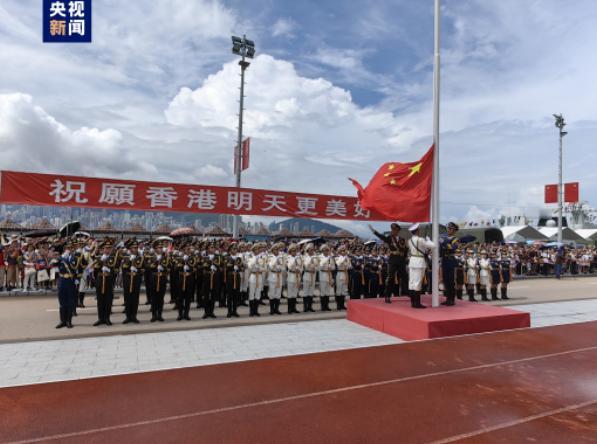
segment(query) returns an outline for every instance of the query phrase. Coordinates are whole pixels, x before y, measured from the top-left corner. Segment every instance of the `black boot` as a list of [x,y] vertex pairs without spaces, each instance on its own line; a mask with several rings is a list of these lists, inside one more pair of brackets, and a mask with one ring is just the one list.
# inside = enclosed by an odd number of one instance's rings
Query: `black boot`
[[288,308],[287,313],[289,314],[293,314],[294,312],[294,308],[293,308],[295,303],[295,299],[288,299]]
[[74,313],[70,312],[72,313],[67,314],[66,319],[66,324],[67,328],[73,328],[72,319],[72,314]]
[[274,299],[270,299],[269,303],[270,307],[270,315],[273,315],[275,312],[275,301]]
[[260,317],[259,310],[259,306],[261,303],[261,301],[259,300],[254,300],[254,316]]
[[488,297],[487,296],[487,292],[486,288],[481,288],[480,292],[482,299],[482,301],[489,301]]
[[507,295],[507,287],[501,287],[501,299],[506,300],[510,299],[509,298]]
[[313,296],[309,296],[308,299],[308,311],[311,312],[315,312],[315,310],[313,308]]
[[277,315],[281,315],[282,314],[279,309],[281,300],[279,299],[275,299],[274,309],[274,313]]
[[306,313],[309,311],[308,308],[308,296],[303,296],[303,312]]
[[461,288],[456,290],[456,295],[459,300],[462,300],[463,298],[463,289]]
[[152,315],[150,322],[156,322],[158,320],[157,313],[157,309],[152,307],[151,311]]
[[477,301],[474,297],[474,288],[467,288],[467,290],[468,300],[471,302],[477,302]]
[[491,300],[499,300],[499,298],[497,296],[497,287],[491,287],[490,291],[491,293]]
[[62,307],[59,309],[60,323],[56,325],[56,329],[59,329],[67,326],[65,312],[66,314],[66,310]]
[[426,308],[426,306],[422,304],[420,299],[421,297],[421,292],[419,291],[414,291],[413,294],[411,301],[411,305],[413,308],[420,309]]
[[79,292],[78,297],[79,300],[78,307],[84,308],[85,307],[84,302],[85,293],[83,292]]

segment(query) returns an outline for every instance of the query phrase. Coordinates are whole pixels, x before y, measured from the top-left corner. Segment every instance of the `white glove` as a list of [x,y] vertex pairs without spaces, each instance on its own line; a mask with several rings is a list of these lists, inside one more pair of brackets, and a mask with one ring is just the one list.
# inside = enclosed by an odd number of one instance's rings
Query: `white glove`
[[103,266],[102,268],[102,272],[107,273],[109,273],[111,271],[109,267]]
[[135,260],[136,256],[137,255],[131,255],[130,258],[131,261]]
[[104,261],[106,261],[109,257],[108,255],[104,254],[101,256],[101,260]]
[[190,269],[191,268],[187,265],[184,265],[183,270],[184,272],[188,272]]
[[214,272],[217,271],[217,267],[215,265],[211,265],[210,270]]
[[188,255],[184,255],[183,258],[184,261],[186,261],[190,258],[189,257]]
[[131,272],[136,273],[138,270],[136,267],[132,266],[131,265],[131,269],[130,267]]
[[239,271],[239,267],[236,265],[234,265],[234,271]]
[[159,265],[158,266],[157,268],[158,272],[163,272],[164,270],[163,266]]
[[162,255],[157,255],[156,257],[157,261],[160,261],[162,259]]

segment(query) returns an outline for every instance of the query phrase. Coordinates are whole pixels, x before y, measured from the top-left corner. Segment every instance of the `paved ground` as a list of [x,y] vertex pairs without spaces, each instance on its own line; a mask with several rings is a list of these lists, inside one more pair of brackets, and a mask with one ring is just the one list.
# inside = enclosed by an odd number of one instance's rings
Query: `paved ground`
[[[345,349],[403,343],[400,340],[342,319],[307,322],[296,322],[186,331],[107,336],[92,338],[55,340],[8,344],[0,344],[0,387],[15,386],[43,382],[59,381],[185,367],[189,367]],[[597,320],[597,299],[589,300],[515,306],[511,308],[531,312],[532,328]]]
[[[266,315],[259,318],[248,318],[248,308],[240,308],[241,319],[225,319],[225,309],[217,309],[218,320],[200,320],[203,312],[195,309],[191,313],[192,321],[176,321],[177,313],[168,308],[165,312],[166,323],[149,323],[149,306],[141,305],[139,318],[142,324],[121,325],[124,316],[121,312],[122,295],[118,295],[114,309],[113,326],[91,327],[97,318],[92,295],[86,297],[87,308],[79,310],[80,315],[74,319],[75,328],[55,330],[54,326],[58,323],[58,311],[56,297],[50,295],[0,297],[0,343],[28,340],[76,337],[92,337],[104,335],[183,330],[262,324],[303,320],[340,319],[346,315],[339,312],[276,316],[269,316],[269,306],[261,306],[260,311]],[[540,303],[558,301],[597,298],[597,277],[583,277],[581,278],[569,278],[558,281],[554,279],[535,279],[512,282],[509,289],[510,300],[492,303],[498,305],[512,305]],[[282,312],[287,308],[283,304]],[[143,295],[140,300],[146,300]]]

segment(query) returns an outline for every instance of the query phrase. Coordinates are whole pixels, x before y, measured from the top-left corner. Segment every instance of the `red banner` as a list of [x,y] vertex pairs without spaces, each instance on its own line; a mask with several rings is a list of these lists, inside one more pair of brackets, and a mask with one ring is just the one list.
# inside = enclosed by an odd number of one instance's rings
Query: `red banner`
[[250,138],[248,138],[243,141],[242,146],[242,169],[243,171],[249,168],[250,148]]
[[579,201],[579,185],[578,181],[573,183],[568,183],[564,184],[564,201],[568,203],[575,203]]
[[557,203],[558,201],[558,185],[556,184],[551,184],[549,185],[545,185],[545,202],[546,204],[553,203]]
[[379,214],[361,208],[356,197],[308,194],[244,188],[137,181],[3,171],[0,182],[0,203],[7,204],[45,205],[71,207],[104,208],[149,211],[171,211],[197,213],[237,214],[248,215],[357,220],[389,220]]

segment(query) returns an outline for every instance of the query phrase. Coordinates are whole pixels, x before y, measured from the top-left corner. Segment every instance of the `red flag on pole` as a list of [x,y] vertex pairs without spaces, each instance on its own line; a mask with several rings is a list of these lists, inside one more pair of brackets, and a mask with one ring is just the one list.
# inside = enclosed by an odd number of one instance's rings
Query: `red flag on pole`
[[545,185],[545,202],[546,204],[553,203],[557,203],[558,201],[557,192],[558,194],[558,185],[556,184],[548,184],[550,185]]
[[579,185],[578,181],[573,183],[568,183],[564,184],[564,201],[568,203],[575,203],[579,201]]
[[243,171],[249,168],[250,150],[250,138],[248,138],[243,141],[242,146],[242,169]]
[[357,189],[360,204],[363,209],[376,211],[391,219],[406,222],[426,222],[430,220],[431,191],[433,168],[433,156],[434,148],[433,145],[420,160],[408,163],[390,162],[383,165],[373,177],[365,189],[355,179],[349,179]]

